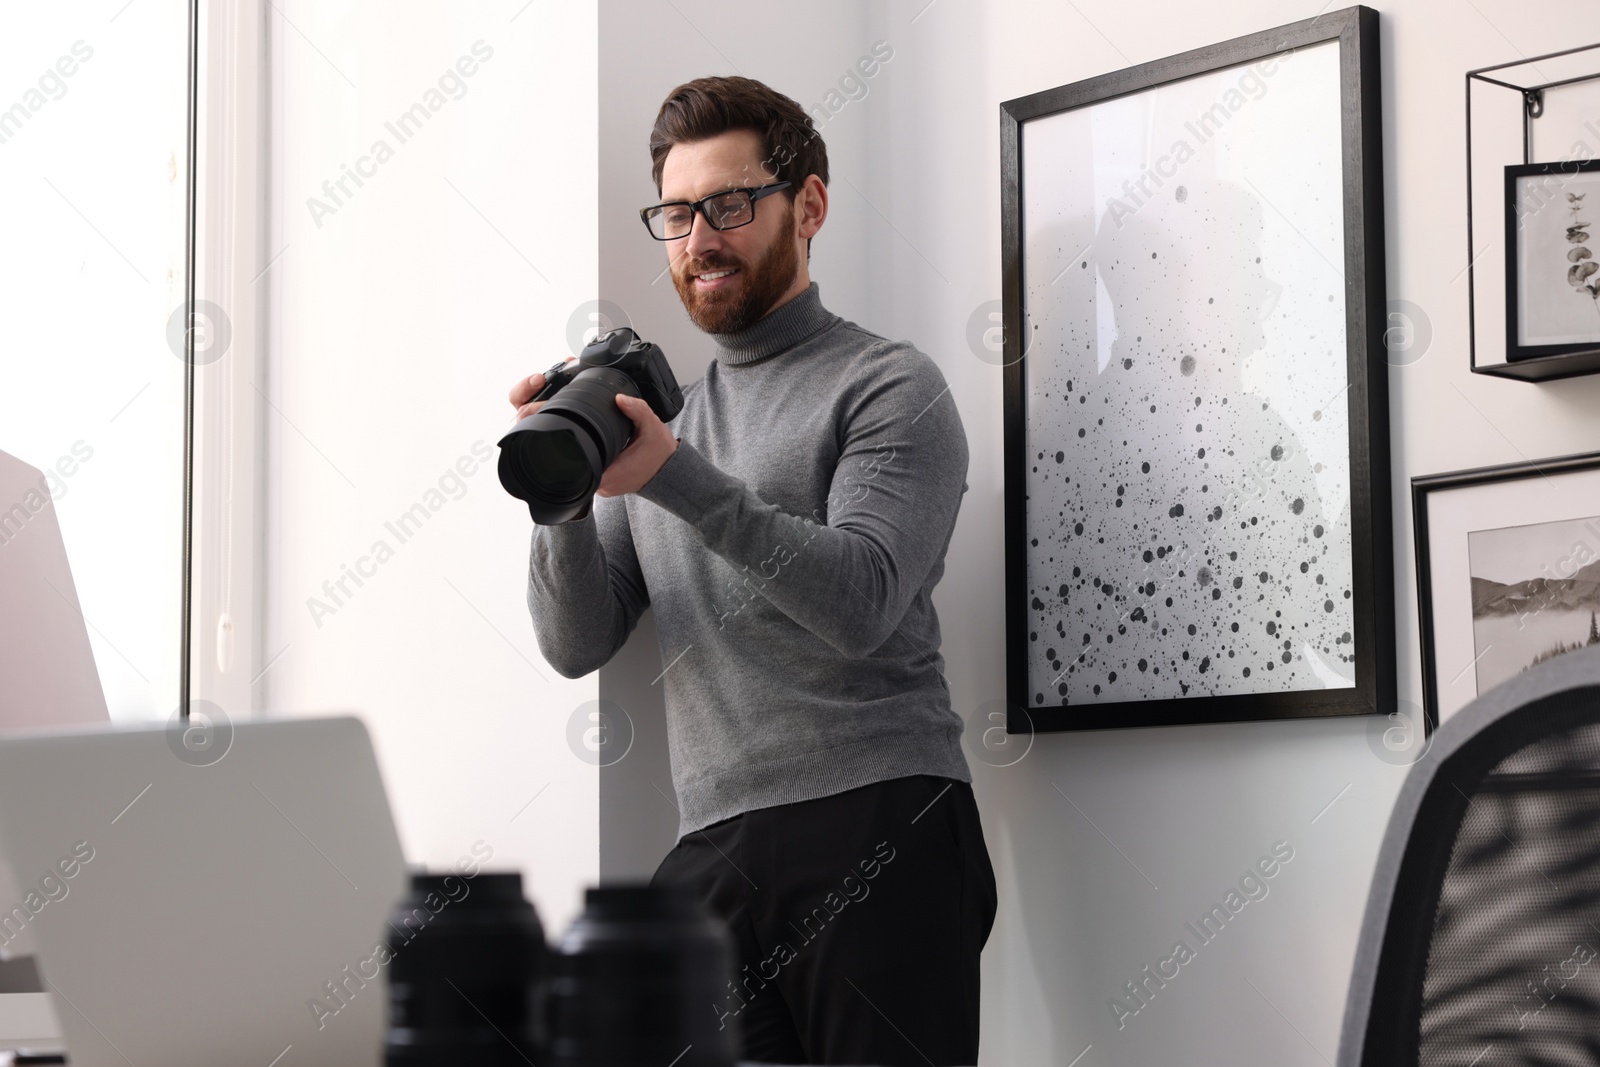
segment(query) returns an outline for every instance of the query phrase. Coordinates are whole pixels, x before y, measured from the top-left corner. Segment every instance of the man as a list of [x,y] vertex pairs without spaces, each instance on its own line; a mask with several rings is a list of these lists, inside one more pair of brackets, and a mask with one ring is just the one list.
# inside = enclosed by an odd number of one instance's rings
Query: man
[[[907,343],[888,341],[826,311],[808,271],[809,244],[827,218],[827,151],[799,105],[757,81],[736,77],[700,79],[676,88],[662,105],[650,140],[654,179],[663,202],[640,213],[667,253],[674,283],[690,318],[714,341],[716,357],[668,428],[643,402],[618,394],[636,437],[605,472],[589,517],[533,531],[528,599],[541,652],[562,675],[576,678],[606,663],[653,603],[662,650],[669,749],[680,810],[680,836],[654,880],[689,882],[730,929],[739,954],[737,979],[711,1011],[743,1032],[745,1059],[776,1063],[966,1065],[977,1062],[979,954],[992,926],[998,898],[939,652],[940,632],[932,600],[966,483],[968,451],[959,413],[936,363]],[[537,373],[510,391],[518,419],[532,412],[544,377]]]

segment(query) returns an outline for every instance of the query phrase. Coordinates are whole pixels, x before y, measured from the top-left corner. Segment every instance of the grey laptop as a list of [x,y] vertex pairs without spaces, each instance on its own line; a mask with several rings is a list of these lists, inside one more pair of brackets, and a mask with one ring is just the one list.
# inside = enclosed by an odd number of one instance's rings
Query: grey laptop
[[0,902],[0,939],[25,931],[36,940],[43,981],[55,1004],[71,1063],[83,1067],[255,1065],[261,1067],[376,1065],[380,1060],[386,976],[363,980],[357,973],[386,933],[386,916],[406,886],[406,868],[368,735],[357,718],[250,721],[183,736],[163,726],[91,727],[0,736],[0,845],[20,898]]
[[[69,564],[48,478],[42,471],[0,450],[0,729],[108,721],[107,707]],[[59,1047],[60,1028],[47,995],[39,991],[32,933],[26,931],[0,941],[0,1049]],[[0,864],[0,901],[21,899],[4,866]]]
[[0,729],[108,720],[107,708],[46,477],[41,471],[0,450]]

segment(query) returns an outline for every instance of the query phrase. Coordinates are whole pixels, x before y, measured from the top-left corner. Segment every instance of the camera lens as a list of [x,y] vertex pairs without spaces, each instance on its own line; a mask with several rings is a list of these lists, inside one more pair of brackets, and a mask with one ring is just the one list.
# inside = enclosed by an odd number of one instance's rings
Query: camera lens
[[588,455],[581,447],[574,433],[555,432],[546,436],[529,473],[530,482],[537,492],[549,499],[563,501],[574,499],[593,488],[594,481]]
[[520,872],[481,872],[472,878],[450,875],[413,874],[410,893],[395,906],[388,927],[389,1017],[385,1043],[385,1067],[451,1067],[463,1063],[518,1067],[541,1054],[536,988],[545,968],[547,948],[538,915],[522,893]]
[[615,394],[641,395],[631,376],[609,368],[593,367],[581,371],[538,411],[517,423],[500,442],[499,474],[502,484],[510,494],[527,502],[534,521],[545,525],[566,522],[582,512],[595,492],[604,471],[631,440],[634,424],[616,405]]
[[597,457],[588,435],[582,427],[563,419],[564,427],[546,419],[542,425],[533,429],[521,451],[523,475],[530,494],[551,505],[578,504],[597,487],[598,479],[593,468]]
[[686,886],[668,884],[597,887],[586,890],[584,912],[573,921],[554,953],[547,1000],[546,1067],[659,1067],[670,1062],[677,1067],[735,1067],[741,1029],[737,1016],[719,1020],[713,1006],[723,1002],[735,973],[732,940],[724,924],[712,916]]

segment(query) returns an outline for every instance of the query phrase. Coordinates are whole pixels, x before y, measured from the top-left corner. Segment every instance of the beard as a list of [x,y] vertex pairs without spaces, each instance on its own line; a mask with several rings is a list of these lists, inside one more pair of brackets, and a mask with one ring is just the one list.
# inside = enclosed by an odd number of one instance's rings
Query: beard
[[[800,266],[795,243],[795,223],[792,213],[785,211],[780,231],[754,267],[740,257],[724,253],[708,259],[682,262],[682,271],[672,271],[673,283],[690,318],[703,331],[714,334],[738,333],[748,328],[770,311],[792,284]],[[721,269],[736,269],[737,284],[708,292],[698,292],[695,287],[694,276]]]

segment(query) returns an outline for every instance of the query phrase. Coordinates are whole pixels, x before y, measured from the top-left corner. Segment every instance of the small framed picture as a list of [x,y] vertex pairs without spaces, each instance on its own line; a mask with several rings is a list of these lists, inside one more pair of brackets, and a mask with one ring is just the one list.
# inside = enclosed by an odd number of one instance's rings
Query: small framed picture
[[1430,729],[1484,692],[1527,669],[1560,654],[1600,642],[1600,454],[1595,453],[1417,477],[1412,480],[1425,712]]
[[1600,160],[1575,160],[1506,167],[1507,358],[1511,361],[1600,351],[1600,216]]

